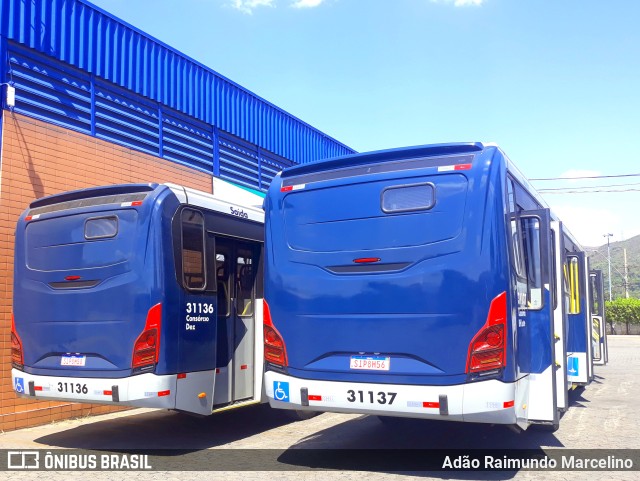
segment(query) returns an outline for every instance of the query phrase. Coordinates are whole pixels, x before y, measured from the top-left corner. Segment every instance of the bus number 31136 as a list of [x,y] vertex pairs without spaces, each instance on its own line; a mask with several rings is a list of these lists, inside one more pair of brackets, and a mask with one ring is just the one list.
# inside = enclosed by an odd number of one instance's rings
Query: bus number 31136
[[88,394],[88,389],[86,384],[75,383],[77,384],[62,382],[58,382],[58,392],[72,393],[81,394]]
[[348,394],[347,401],[351,402],[355,402],[357,401],[361,403],[368,402],[372,404],[376,402],[379,404],[385,404],[392,405],[397,393],[391,392],[385,392],[361,391],[348,390],[347,393]]

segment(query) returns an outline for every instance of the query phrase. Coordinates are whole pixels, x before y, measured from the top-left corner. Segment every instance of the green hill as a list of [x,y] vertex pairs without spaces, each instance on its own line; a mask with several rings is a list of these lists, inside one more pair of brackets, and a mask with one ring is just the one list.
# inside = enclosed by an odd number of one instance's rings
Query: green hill
[[[629,297],[640,298],[640,235],[623,241],[617,242],[611,242],[610,246],[611,258],[611,281],[613,299],[621,297],[625,297],[624,280],[624,249],[626,249],[627,259],[628,283]],[[607,245],[605,244],[599,247],[587,247],[586,250],[589,255],[590,264],[592,269],[599,269],[603,271],[604,281],[605,298],[608,299],[609,295],[608,267],[607,256]]]

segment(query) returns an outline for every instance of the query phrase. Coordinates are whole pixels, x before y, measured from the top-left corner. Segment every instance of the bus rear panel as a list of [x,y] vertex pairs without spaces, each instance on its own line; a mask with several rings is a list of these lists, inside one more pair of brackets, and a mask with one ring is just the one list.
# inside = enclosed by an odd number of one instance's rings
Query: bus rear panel
[[272,325],[286,349],[286,362],[267,364],[265,386],[273,407],[359,412],[429,418],[445,416],[449,419],[515,423],[514,402],[519,365],[506,360],[514,358],[512,325],[507,314],[513,303],[510,292],[502,191],[489,195],[490,180],[504,176],[504,163],[492,160],[492,151],[484,152],[475,144],[417,152],[403,152],[398,159],[384,153],[362,158],[362,165],[337,166],[327,162],[315,172],[298,173],[293,168],[271,187],[266,204],[268,250],[265,295]]
[[[262,215],[257,206],[232,204],[224,199],[175,186],[151,184],[102,187],[61,194],[35,201],[19,220],[16,232],[15,277],[12,334],[13,390],[25,397],[173,409],[203,414],[241,404],[261,401],[261,338],[255,330],[255,318],[262,313],[255,300],[261,288]],[[219,189],[253,203],[263,200],[258,195],[237,192],[227,185]],[[233,233],[241,233],[242,240],[234,239]]]

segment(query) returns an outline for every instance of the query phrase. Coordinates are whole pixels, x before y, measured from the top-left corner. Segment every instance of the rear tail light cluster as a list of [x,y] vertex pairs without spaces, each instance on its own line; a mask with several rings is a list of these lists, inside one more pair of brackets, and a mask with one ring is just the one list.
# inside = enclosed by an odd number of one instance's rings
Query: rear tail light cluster
[[281,367],[286,367],[288,362],[285,343],[281,335],[273,324],[270,312],[269,307],[266,301],[263,301],[263,323],[264,345],[264,356],[265,362]]
[[506,324],[507,315],[506,300],[506,291],[495,297],[491,303],[487,319],[485,324],[474,337],[469,346],[466,371],[468,374],[489,375],[502,368],[506,365],[506,349],[507,345],[506,338],[507,333]]
[[155,365],[158,361],[159,353],[161,328],[162,308],[162,304],[157,304],[148,311],[145,328],[135,341],[132,358],[132,368],[138,370],[143,371],[152,370]]
[[22,344],[21,340],[15,328],[15,323],[13,314],[12,313],[11,334],[11,362],[14,367],[22,369],[24,365],[24,358]]

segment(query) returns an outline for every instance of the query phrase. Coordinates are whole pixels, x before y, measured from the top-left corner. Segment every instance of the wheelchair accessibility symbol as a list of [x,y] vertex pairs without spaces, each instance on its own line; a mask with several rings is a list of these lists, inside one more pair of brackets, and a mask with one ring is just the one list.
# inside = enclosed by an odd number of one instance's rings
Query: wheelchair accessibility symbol
[[16,393],[24,393],[24,379],[22,378],[16,377],[15,380],[14,385],[14,389]]
[[579,374],[579,359],[576,357],[569,357],[568,360],[568,370],[569,376],[578,376]]
[[290,402],[289,393],[289,382],[284,382],[274,381],[273,384],[274,396],[275,400],[283,402]]

